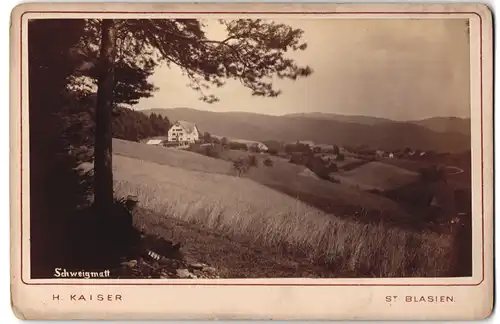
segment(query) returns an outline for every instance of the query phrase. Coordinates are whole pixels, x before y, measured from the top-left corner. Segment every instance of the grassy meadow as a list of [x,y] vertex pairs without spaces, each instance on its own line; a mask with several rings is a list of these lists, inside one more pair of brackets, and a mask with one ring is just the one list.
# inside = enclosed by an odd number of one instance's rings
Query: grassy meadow
[[[152,211],[157,217],[142,221],[144,226],[159,226],[167,219],[176,219],[195,224],[226,236],[235,241],[244,241],[258,248],[279,248],[282,253],[304,257],[310,262],[332,268],[339,277],[361,277],[444,276],[448,275],[453,263],[451,236],[425,231],[418,232],[389,226],[382,222],[371,224],[361,223],[352,218],[344,219],[323,211],[281,192],[247,178],[236,177],[229,174],[227,162],[188,152],[181,152],[158,147],[144,147],[149,151],[140,158],[121,156],[128,143],[124,142],[114,146],[119,155],[114,155],[113,163],[116,196],[124,196],[129,194],[138,195],[140,207]],[[161,154],[169,154],[177,160],[170,160],[168,165],[158,162]],[[128,152],[139,157],[141,153],[138,147],[130,147]],[[142,145],[131,142],[131,146]]]
[[[358,213],[357,217],[362,216],[370,217],[369,221],[374,217],[393,222],[404,224],[413,222],[412,216],[392,200],[344,185],[326,181],[318,180],[317,177],[305,175],[303,170],[309,170],[303,166],[290,163],[286,159],[270,156],[274,163],[273,167],[265,167],[261,161],[269,156],[256,154],[259,164],[258,168],[251,168],[244,177],[260,184],[306,203],[326,213],[348,217]],[[114,139],[113,142],[115,155],[118,155],[141,159],[163,165],[187,170],[229,175],[234,176],[235,172],[230,161],[250,155],[252,153],[234,150],[227,150],[221,153],[221,159],[208,157],[197,153],[186,151],[154,146]],[[360,208],[360,201],[364,202]]]
[[356,187],[363,190],[371,190],[375,189],[381,191],[389,190],[415,182],[419,179],[419,174],[415,172],[393,165],[380,162],[370,162],[349,171],[336,173],[334,177],[343,184]]

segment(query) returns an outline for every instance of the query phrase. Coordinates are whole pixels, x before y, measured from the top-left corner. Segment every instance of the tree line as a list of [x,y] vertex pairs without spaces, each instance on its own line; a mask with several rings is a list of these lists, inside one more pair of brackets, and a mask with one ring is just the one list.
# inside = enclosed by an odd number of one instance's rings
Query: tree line
[[120,107],[117,111],[118,115],[112,119],[112,133],[114,138],[117,138],[132,141],[139,141],[146,138],[157,136],[166,136],[171,125],[169,119],[158,114],[151,114],[149,117],[142,113],[128,108]]

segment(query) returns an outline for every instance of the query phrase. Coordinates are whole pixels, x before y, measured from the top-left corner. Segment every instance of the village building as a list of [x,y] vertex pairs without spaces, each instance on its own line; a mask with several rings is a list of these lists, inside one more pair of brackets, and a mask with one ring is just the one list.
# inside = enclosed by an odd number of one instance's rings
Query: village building
[[168,142],[177,144],[182,145],[187,145],[195,142],[199,140],[199,131],[196,124],[190,122],[184,121],[176,121],[171,127],[168,132]]
[[323,144],[314,144],[312,148],[314,152],[330,153],[334,151],[334,147],[333,145]]
[[268,151],[268,147],[264,144],[259,142],[250,142],[246,143],[248,150],[252,150],[253,149],[256,151],[260,152],[264,152]]
[[303,140],[305,141],[298,141],[295,143],[291,143],[294,144],[300,144],[307,145],[312,148],[313,146],[314,148],[315,143],[313,141],[307,140]]
[[218,141],[222,141],[222,139],[226,139],[229,144],[231,143],[235,143],[243,145],[246,147],[246,150],[252,151],[262,152],[266,152],[269,150],[268,146],[261,142],[256,141],[224,137],[225,136],[216,135],[212,134],[211,137],[218,140]]

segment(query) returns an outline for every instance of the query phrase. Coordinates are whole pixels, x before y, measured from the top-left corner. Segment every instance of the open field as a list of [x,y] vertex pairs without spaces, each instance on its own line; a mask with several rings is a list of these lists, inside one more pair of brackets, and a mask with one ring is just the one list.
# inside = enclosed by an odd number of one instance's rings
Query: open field
[[391,190],[395,188],[403,186],[416,181],[419,179],[419,174],[396,166],[378,162],[370,162],[350,171],[336,173],[334,177],[342,183],[351,186],[364,190],[371,190],[375,189],[381,191]]
[[113,139],[113,148],[114,154],[141,159],[174,167],[179,167],[184,169],[204,172],[229,174],[231,166],[228,162],[219,159],[206,157],[196,153],[182,150],[151,145],[117,139]]
[[453,182],[460,187],[471,188],[471,164],[470,155],[466,153],[461,154],[456,154],[448,156],[440,156],[417,160],[401,159],[389,159],[382,162],[384,163],[397,166],[411,171],[418,172],[421,168],[425,168],[434,165],[442,165],[446,166],[447,176],[448,181]]
[[[270,188],[280,191],[294,198],[298,199],[318,208],[327,213],[332,213],[339,216],[351,216],[356,213],[369,212],[371,217],[375,217],[396,222],[403,223],[412,220],[412,216],[392,200],[345,185],[322,180],[309,176],[304,176],[304,167],[295,165],[290,163],[284,163],[283,167],[277,164],[271,168],[262,167],[250,169],[246,176],[251,179]],[[301,169],[300,173],[296,172]],[[376,217],[373,213],[377,213]]]
[[361,276],[446,276],[452,267],[451,236],[427,232],[418,232],[386,227],[385,223],[371,224],[364,224],[351,220],[344,220],[318,210],[279,192],[268,188],[248,179],[183,169],[116,155],[114,159],[115,189],[117,196],[132,194],[139,196],[140,207],[154,212],[160,218],[148,221],[160,225],[168,217],[199,225],[233,239],[245,241],[254,246],[260,246],[264,248],[278,248],[285,253],[297,254],[317,264],[324,264],[334,268],[338,276],[351,273]]
[[[344,185],[330,182],[303,175],[304,166],[293,164],[284,159],[277,157],[271,157],[274,163],[274,167],[265,167],[262,162],[266,155],[256,154],[259,164],[258,168],[251,168],[244,177],[306,203],[327,213],[349,217],[354,215],[358,218],[364,217],[370,222],[382,219],[396,223],[405,224],[409,222],[413,224],[414,220],[411,215],[395,202],[387,198]],[[148,161],[189,170],[220,174],[235,175],[230,162],[201,155],[196,153],[118,140],[114,140],[114,148],[115,154],[142,159]],[[249,152],[233,150],[223,151],[222,157],[229,160],[249,156]]]

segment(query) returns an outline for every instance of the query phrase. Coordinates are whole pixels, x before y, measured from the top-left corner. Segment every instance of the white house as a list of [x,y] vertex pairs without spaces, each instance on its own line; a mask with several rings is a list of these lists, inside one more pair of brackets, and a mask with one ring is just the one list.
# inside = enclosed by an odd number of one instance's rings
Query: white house
[[186,145],[190,143],[193,143],[198,140],[200,135],[197,126],[193,123],[185,121],[176,121],[171,127],[168,132],[168,141]]

